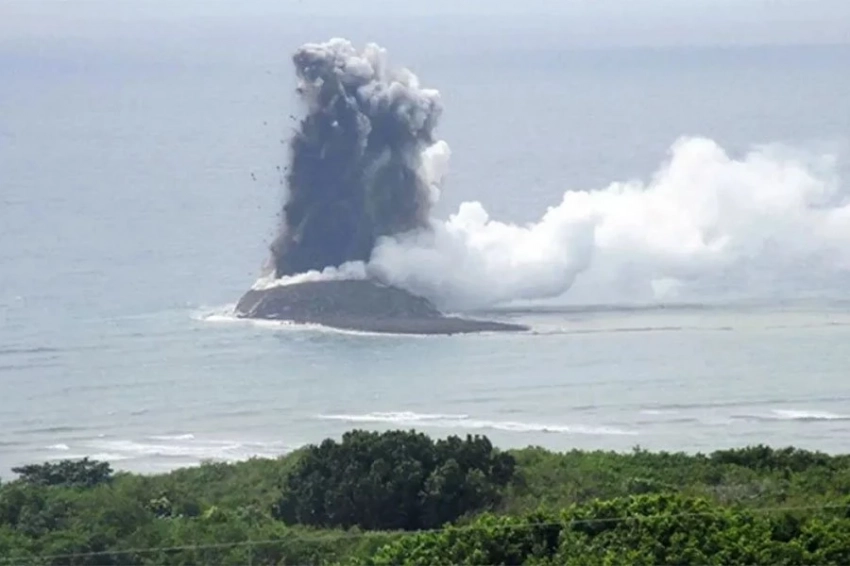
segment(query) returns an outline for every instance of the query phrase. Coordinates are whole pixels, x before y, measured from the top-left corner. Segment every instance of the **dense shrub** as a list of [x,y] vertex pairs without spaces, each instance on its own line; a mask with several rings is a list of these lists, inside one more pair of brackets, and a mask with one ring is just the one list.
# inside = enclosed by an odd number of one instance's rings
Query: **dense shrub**
[[369,563],[379,565],[493,564],[578,565],[615,564],[657,565],[712,564],[723,565],[748,564],[850,564],[850,521],[843,518],[812,518],[799,522],[790,536],[779,536],[774,523],[788,520],[787,512],[774,517],[767,514],[719,506],[706,500],[671,495],[621,498],[577,506],[559,513],[535,513],[522,516],[481,516],[472,524],[404,537],[381,548]]
[[112,470],[109,463],[93,461],[86,458],[79,460],[66,460],[54,463],[47,462],[42,464],[36,464],[13,468],[13,472],[19,475],[19,480],[24,483],[42,486],[55,486],[88,488],[109,482],[112,478]]
[[790,447],[775,449],[762,445],[741,448],[716,451],[710,456],[713,461],[723,464],[733,464],[756,470],[787,470],[795,472],[801,471],[818,466],[828,466],[832,463],[832,459],[829,455],[819,452],[813,452]]
[[454,436],[436,442],[421,433],[396,431],[382,433],[354,431],[344,435],[340,443],[331,439],[311,448],[304,454],[294,472],[287,478],[284,494],[275,509],[275,516],[287,522],[326,527],[358,527],[366,529],[397,529],[410,530],[436,527],[468,513],[488,508],[499,502],[501,489],[512,479],[515,466],[514,457],[495,449],[485,436],[468,436],[463,440]]

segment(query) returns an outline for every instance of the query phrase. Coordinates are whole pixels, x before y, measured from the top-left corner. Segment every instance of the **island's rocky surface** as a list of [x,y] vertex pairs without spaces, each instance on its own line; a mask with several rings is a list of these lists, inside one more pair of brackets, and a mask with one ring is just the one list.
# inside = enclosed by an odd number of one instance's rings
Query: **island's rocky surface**
[[239,301],[235,310],[238,317],[278,320],[321,325],[341,329],[368,332],[406,334],[451,334],[496,331],[525,331],[530,329],[522,325],[492,321],[474,320],[444,315],[428,300],[396,287],[389,286],[370,280],[338,280],[307,282],[249,290]]

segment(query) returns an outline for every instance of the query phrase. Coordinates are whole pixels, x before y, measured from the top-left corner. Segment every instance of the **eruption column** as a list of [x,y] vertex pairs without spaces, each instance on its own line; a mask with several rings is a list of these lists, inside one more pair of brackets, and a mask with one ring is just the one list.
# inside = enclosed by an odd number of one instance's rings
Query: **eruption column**
[[279,234],[272,246],[275,274],[279,277],[339,266],[347,262],[369,262],[377,238],[427,227],[432,199],[427,170],[422,165],[422,154],[435,145],[434,130],[441,112],[438,91],[421,88],[415,75],[405,69],[392,69],[387,66],[385,51],[371,43],[360,53],[346,40],[334,39],[326,43],[304,45],[294,54],[293,59],[299,81],[298,92],[308,111],[290,144],[290,164],[287,179],[288,192]]

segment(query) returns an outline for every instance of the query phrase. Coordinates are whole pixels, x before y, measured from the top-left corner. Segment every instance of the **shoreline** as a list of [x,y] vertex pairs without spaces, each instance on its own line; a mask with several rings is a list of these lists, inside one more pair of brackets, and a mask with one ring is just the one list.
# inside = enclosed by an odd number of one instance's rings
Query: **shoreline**
[[274,321],[287,322],[299,325],[313,325],[332,330],[344,331],[367,336],[379,335],[414,336],[449,336],[459,334],[473,334],[493,332],[511,332],[522,333],[531,331],[531,328],[524,325],[462,318],[453,316],[436,319],[369,319],[349,317],[320,317],[308,319],[280,319],[237,316],[243,320]]
[[[765,450],[775,452],[788,451],[822,456],[829,459],[850,458],[850,450],[839,452],[811,449],[795,445],[769,445],[757,442],[748,444],[720,446],[710,450],[670,450],[646,448],[637,443],[629,449],[585,448],[558,449],[532,443],[505,447],[494,441],[491,434],[450,432],[436,435],[431,429],[412,427],[391,427],[384,429],[353,427],[340,434],[326,436],[322,440],[295,445],[276,454],[260,453],[237,458],[203,458],[191,463],[181,463],[173,467],[146,470],[126,469],[120,465],[128,458],[111,459],[107,458],[97,458],[97,453],[88,455],[78,454],[63,458],[48,458],[34,459],[13,465],[12,467],[87,460],[109,463],[117,473],[130,476],[152,478],[168,476],[173,474],[192,473],[205,466],[223,466],[234,469],[254,463],[264,465],[296,458],[298,454],[325,441],[337,442],[345,435],[356,431],[379,434],[396,431],[413,432],[437,440],[453,437],[464,438],[468,436],[489,438],[497,450],[514,455],[529,453],[543,454],[551,458],[578,457],[627,458],[637,454],[646,454],[654,457],[675,458],[690,460],[711,459],[717,454],[757,450]],[[0,470],[0,479],[4,484],[15,479],[11,467]]]

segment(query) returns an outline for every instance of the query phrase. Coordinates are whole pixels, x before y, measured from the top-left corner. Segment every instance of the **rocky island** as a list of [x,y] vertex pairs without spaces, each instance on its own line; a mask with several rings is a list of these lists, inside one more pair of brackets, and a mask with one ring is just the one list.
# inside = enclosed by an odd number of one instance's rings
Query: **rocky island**
[[377,333],[442,335],[500,331],[525,331],[530,329],[523,325],[491,321],[467,319],[444,315],[428,300],[396,287],[385,285],[372,280],[327,280],[292,284],[249,290],[238,302],[235,311],[238,317],[287,321],[298,323],[317,324],[333,328]]

